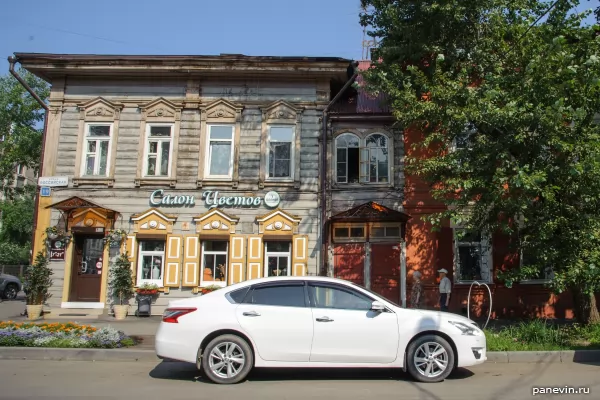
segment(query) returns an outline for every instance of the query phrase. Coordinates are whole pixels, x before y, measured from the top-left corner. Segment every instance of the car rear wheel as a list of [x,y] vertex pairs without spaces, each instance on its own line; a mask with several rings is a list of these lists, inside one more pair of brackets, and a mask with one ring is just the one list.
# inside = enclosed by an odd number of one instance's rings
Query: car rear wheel
[[421,382],[431,383],[443,381],[453,370],[455,361],[455,355],[451,345],[442,337],[437,335],[424,335],[411,342],[408,348],[407,357],[407,368],[412,377]]
[[245,379],[254,365],[253,354],[249,344],[243,339],[236,335],[226,334],[218,337],[214,339],[207,345],[202,354],[202,368],[206,376],[212,381],[219,384],[235,384]]
[[8,284],[5,289],[3,293],[3,296],[5,299],[12,300],[16,299],[18,292],[18,286],[15,284]]

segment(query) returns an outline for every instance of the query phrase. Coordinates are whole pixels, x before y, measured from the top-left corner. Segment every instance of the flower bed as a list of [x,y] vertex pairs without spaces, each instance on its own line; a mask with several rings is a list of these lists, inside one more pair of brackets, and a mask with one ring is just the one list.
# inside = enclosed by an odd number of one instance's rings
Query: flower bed
[[38,324],[9,322],[0,322],[0,346],[37,347],[70,348],[119,348],[132,346],[136,345],[135,340],[122,332],[110,327],[97,328],[89,325],[80,325],[72,323],[46,323]]

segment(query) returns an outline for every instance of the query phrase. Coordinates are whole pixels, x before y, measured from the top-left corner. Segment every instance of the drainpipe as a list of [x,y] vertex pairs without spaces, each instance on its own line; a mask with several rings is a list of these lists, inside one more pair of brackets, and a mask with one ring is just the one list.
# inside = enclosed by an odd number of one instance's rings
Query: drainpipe
[[[321,274],[327,275],[325,268],[328,251],[328,243],[329,239],[328,230],[328,223],[326,203],[327,196],[325,189],[327,185],[327,123],[328,111],[346,91],[351,86],[359,73],[355,72],[342,88],[323,110],[322,125],[322,147],[320,168],[321,200],[321,228],[322,248],[320,254],[320,264]],[[355,62],[351,64],[356,69],[359,63]]]
[[[14,69],[15,64],[17,60],[14,56],[8,57],[9,67],[9,72],[29,93],[39,104],[45,111],[44,118],[44,126],[42,136],[42,145],[39,174],[42,174],[46,140],[46,135],[48,123],[49,107],[33,90]],[[30,258],[30,264],[32,264],[34,259],[33,249],[35,248],[36,234],[40,193],[40,189],[36,181],[36,193],[34,211],[32,233],[32,250]]]

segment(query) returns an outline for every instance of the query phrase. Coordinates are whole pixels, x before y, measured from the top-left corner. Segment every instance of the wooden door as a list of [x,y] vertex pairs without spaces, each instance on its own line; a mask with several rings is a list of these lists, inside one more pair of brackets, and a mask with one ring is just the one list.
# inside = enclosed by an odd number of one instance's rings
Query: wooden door
[[397,304],[400,302],[400,244],[378,244],[372,243],[371,248],[370,266],[371,270],[370,278],[371,284],[371,290],[379,294],[389,300]]
[[334,246],[334,277],[350,281],[364,286],[364,281],[365,243],[349,243],[347,244],[339,244]]
[[108,273],[104,267],[105,264],[103,259],[104,245],[102,236],[80,235],[75,235],[74,240],[74,250],[72,265],[70,299],[73,302],[99,302],[100,298],[101,278],[103,273]]

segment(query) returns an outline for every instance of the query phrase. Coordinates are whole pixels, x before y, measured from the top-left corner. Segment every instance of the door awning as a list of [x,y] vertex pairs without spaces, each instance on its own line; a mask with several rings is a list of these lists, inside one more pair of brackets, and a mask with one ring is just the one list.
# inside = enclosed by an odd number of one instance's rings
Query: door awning
[[400,211],[394,210],[373,201],[371,201],[330,217],[331,221],[340,222],[399,222],[406,223],[411,217],[407,214]]
[[116,211],[106,207],[97,204],[89,200],[75,196],[69,198],[50,205],[46,207],[58,210],[64,213],[69,214],[75,210],[86,209],[91,209],[102,210],[110,217],[115,218],[119,213]]

